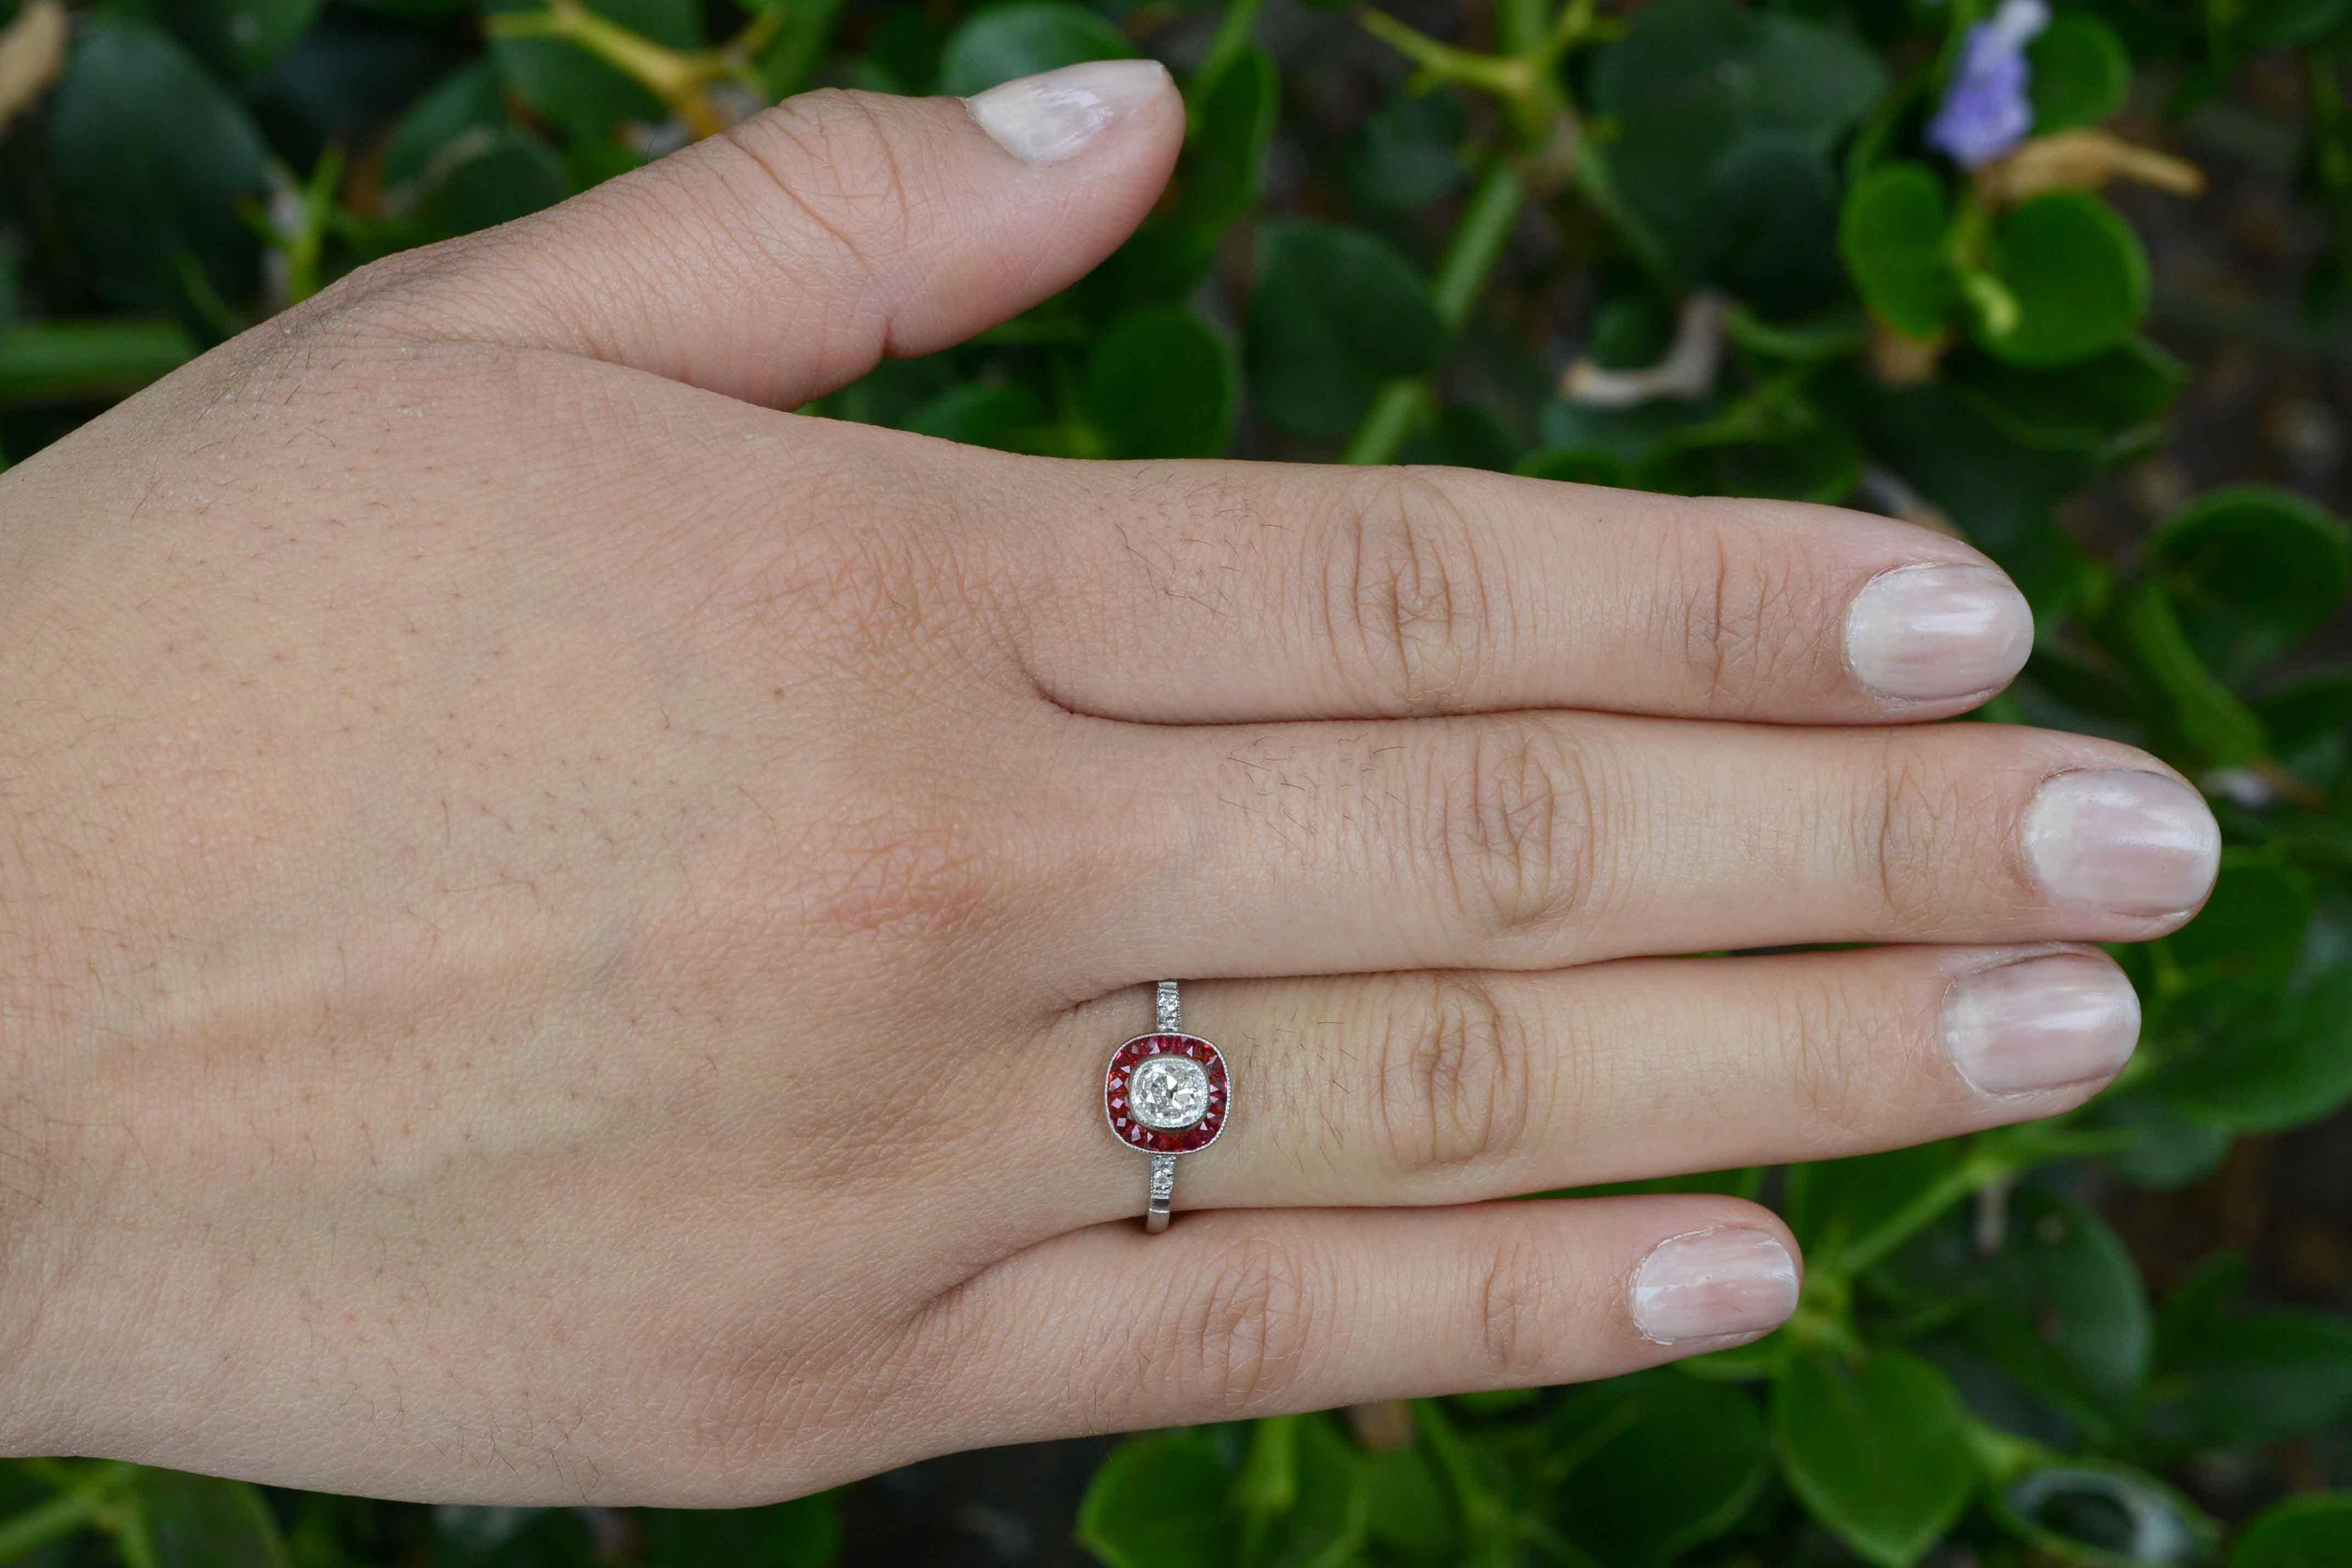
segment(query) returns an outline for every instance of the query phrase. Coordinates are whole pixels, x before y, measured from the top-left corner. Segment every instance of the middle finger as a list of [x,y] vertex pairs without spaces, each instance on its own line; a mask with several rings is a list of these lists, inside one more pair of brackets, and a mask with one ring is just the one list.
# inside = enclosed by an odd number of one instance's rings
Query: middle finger
[[1970,942],[2142,940],[2177,928],[2203,902],[2218,863],[2219,830],[2200,795],[2145,752],[2091,738],[1981,723],[1876,731],[1791,729],[1601,714],[1541,712],[1444,719],[1249,727],[1119,728],[1096,755],[1092,795],[1109,808],[1098,826],[1117,867],[1067,951],[1104,989],[1152,973],[1200,979],[1430,968],[1545,969],[1609,958],[1832,942]]

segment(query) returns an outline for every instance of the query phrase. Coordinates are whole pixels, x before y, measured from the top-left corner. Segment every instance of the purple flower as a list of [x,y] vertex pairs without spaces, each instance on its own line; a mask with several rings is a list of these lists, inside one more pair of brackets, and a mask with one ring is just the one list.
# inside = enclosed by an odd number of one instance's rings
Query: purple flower
[[2032,122],[2027,91],[2031,71],[2023,51],[2050,22],[2046,0],[2004,0],[1992,18],[1971,26],[1943,101],[1926,131],[1927,141],[1970,170],[2001,157],[2024,139]]

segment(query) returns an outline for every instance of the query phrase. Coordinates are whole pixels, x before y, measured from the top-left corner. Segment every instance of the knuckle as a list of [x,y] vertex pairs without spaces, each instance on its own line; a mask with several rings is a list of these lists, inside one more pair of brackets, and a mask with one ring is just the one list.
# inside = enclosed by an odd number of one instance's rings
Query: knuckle
[[1552,931],[1588,909],[1595,895],[1597,826],[1605,794],[1601,761],[1590,744],[1571,740],[1549,724],[1495,720],[1479,725],[1457,770],[1439,776],[1431,812],[1433,855],[1454,904],[1473,925],[1503,935]]
[[1818,595],[1797,553],[1784,549],[1757,549],[1722,526],[1679,533],[1668,568],[1679,588],[1660,600],[1669,624],[1659,628],[1656,642],[1666,657],[1679,660],[1710,710],[1740,710],[1785,681],[1815,644],[1799,630],[1817,624],[1812,600]]
[[904,247],[914,224],[919,196],[908,174],[919,161],[902,154],[903,130],[866,94],[840,89],[825,89],[795,97],[725,132],[725,144],[741,154],[797,217],[796,237],[836,250],[840,259],[870,280],[879,275],[877,258]]
[[1172,1336],[1179,1352],[1177,1374],[1189,1385],[1179,1391],[1187,1405],[1240,1415],[1279,1399],[1282,1391],[1297,1381],[1307,1361],[1319,1314],[1318,1299],[1323,1288],[1317,1263],[1297,1243],[1257,1235],[1227,1246],[1205,1266],[1181,1313]]
[[1328,552],[1321,622],[1339,668],[1361,672],[1378,700],[1389,710],[1411,714],[1444,710],[1474,683],[1483,661],[1490,657],[1491,615],[1499,600],[1476,531],[1443,481],[1425,469],[1398,468],[1379,470],[1346,490],[1338,548]]
[[1549,1371],[1561,1336],[1553,1331],[1562,1313],[1561,1300],[1571,1291],[1555,1253],[1517,1227],[1486,1257],[1472,1310],[1487,1382],[1494,1386],[1533,1386],[1555,1381]]
[[1475,1162],[1507,1157],[1520,1142],[1527,1122],[1531,1058],[1522,1023],[1497,999],[1487,981],[1468,973],[1443,973],[1430,975],[1426,995],[1394,1019],[1384,1032],[1374,1079],[1381,1152],[1396,1173],[1410,1178],[1436,1174]]
[[1969,841],[1972,826],[1981,814],[1980,803],[1970,799],[1958,773],[1927,756],[1914,736],[1897,733],[1881,740],[1873,770],[1864,776],[1865,805],[1856,813],[1853,853],[1858,879],[1872,886],[1885,918],[1905,927],[1937,924],[1953,894],[1951,868],[1968,865],[1974,847]]
[[1761,1059],[1780,1061],[1788,1094],[1804,1121],[1801,1131],[1826,1151],[1850,1149],[1855,1134],[1866,1131],[1876,1100],[1871,1042],[1881,1037],[1877,1031],[1861,1026],[1853,997],[1844,985],[1824,974],[1795,972],[1764,1022],[1776,1037]]

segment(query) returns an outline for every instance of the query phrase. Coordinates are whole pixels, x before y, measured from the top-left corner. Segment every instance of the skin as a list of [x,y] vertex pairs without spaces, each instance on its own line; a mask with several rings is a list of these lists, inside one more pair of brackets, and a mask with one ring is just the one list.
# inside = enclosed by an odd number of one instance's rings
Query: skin
[[[1870,1151],[2067,1109],[2099,1084],[1990,1097],[1953,1070],[1937,1021],[1953,979],[2062,944],[2147,938],[2181,922],[2053,901],[2017,847],[2032,790],[2070,769],[2162,765],[2105,742],[1998,726],[1919,726],[1979,701],[1892,704],[1861,688],[1838,654],[1844,606],[1879,572],[1979,558],[1958,542],[1828,509],[1668,500],[1453,471],[1046,462],[783,413],[873,365],[960,341],[1082,275],[1150,209],[1181,140],[1181,104],[1163,92],[1052,165],[1006,156],[956,103],[816,93],[525,223],[380,264],[197,362],[0,479],[0,1448],[105,1455],[320,1489],[448,1500],[755,1503],[959,1447],[1612,1374],[1753,1335],[1657,1343],[1634,1323],[1628,1281],[1663,1239],[1737,1226],[1795,1245],[1769,1211],[1713,1194],[1501,1203],[1568,1184]],[[1105,1133],[1099,1075],[1163,973],[1186,978],[1187,1024],[1224,1047],[1238,1085],[1234,1131],[1182,1165],[1173,1228],[1141,1234],[1143,1161]],[[1661,955],[1814,942],[1891,943],[1868,951],[1693,961]]]

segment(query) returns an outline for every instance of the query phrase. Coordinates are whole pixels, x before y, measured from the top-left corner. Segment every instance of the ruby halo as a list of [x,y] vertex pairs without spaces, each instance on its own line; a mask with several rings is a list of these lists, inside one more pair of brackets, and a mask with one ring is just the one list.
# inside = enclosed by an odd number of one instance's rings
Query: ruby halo
[[[1113,1135],[1130,1148],[1151,1153],[1195,1152],[1214,1142],[1223,1129],[1231,1110],[1231,1084],[1225,1063],[1219,1050],[1203,1037],[1180,1033],[1151,1033],[1129,1039],[1113,1053],[1106,1077],[1105,1114]],[[1129,1087],[1136,1069],[1152,1058],[1176,1055],[1200,1066],[1207,1083],[1206,1108],[1197,1121],[1184,1128],[1164,1131],[1147,1126],[1133,1114],[1129,1100]]]

